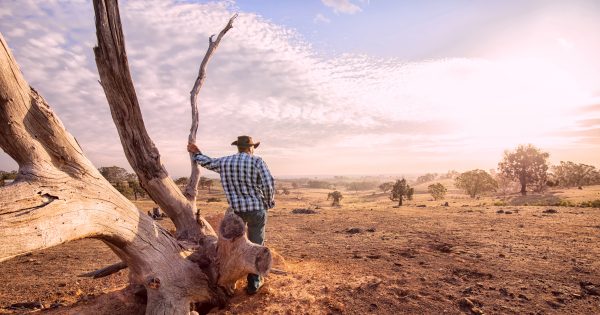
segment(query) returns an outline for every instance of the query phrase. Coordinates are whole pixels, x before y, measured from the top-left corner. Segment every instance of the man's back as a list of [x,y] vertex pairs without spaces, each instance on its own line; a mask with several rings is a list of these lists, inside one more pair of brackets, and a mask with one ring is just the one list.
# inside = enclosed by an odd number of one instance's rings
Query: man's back
[[221,178],[221,183],[229,203],[235,212],[249,212],[259,210],[266,210],[273,207],[274,181],[265,163],[260,157],[243,152],[215,159],[209,157],[202,154],[196,154],[196,160],[204,167],[219,173]]

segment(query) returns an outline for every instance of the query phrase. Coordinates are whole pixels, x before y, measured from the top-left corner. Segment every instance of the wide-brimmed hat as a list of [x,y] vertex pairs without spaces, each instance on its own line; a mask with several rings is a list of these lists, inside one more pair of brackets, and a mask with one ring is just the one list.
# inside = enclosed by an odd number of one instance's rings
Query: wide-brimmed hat
[[237,140],[231,143],[231,145],[234,145],[240,147],[245,148],[253,146],[255,148],[257,148],[260,144],[260,142],[253,142],[253,141],[252,137],[248,136],[238,136]]

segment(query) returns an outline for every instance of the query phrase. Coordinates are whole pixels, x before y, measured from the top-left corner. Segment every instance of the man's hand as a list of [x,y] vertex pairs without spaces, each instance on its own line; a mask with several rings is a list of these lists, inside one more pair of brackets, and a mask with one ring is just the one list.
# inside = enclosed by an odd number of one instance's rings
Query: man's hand
[[191,153],[195,154],[200,152],[199,148],[194,144],[190,143],[188,143],[187,147],[187,151]]

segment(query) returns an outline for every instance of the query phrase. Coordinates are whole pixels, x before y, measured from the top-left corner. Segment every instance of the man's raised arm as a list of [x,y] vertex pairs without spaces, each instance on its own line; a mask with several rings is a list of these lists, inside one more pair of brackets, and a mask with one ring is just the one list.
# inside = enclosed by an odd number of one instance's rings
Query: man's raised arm
[[194,144],[189,143],[187,147],[188,152],[193,153],[193,159],[203,167],[207,169],[215,172],[220,173],[220,158],[211,158],[201,153],[198,147]]

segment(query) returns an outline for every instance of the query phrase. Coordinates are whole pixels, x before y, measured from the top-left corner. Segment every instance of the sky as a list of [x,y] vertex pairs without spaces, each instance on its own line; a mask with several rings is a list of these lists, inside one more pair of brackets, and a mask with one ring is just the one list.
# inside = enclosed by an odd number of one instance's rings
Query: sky
[[[217,34],[235,12],[239,13],[232,30],[225,36],[208,67],[208,76],[199,97],[200,123],[197,144],[206,155],[217,157],[235,153],[230,143],[239,135],[248,134],[262,143],[255,153],[265,159],[275,177],[327,175],[386,175],[496,168],[505,150],[530,142],[550,154],[550,163],[566,160],[600,166],[600,1],[554,1],[550,0],[456,1],[332,0],[281,1],[269,0],[192,1],[156,0],[119,2],[131,71],[148,131],[161,153],[163,163],[173,177],[189,175],[189,158],[185,150],[191,120],[189,94],[211,34]],[[0,29],[29,83],[43,95],[84,149],[86,155],[97,167],[115,165],[129,169],[100,84],[92,49],[96,43],[92,5],[87,1],[20,1],[0,0]],[[17,169],[17,164],[0,151],[0,170]]]

